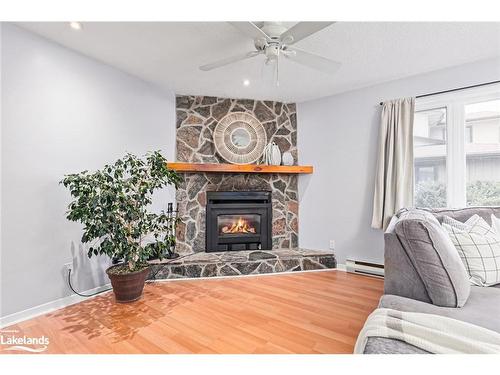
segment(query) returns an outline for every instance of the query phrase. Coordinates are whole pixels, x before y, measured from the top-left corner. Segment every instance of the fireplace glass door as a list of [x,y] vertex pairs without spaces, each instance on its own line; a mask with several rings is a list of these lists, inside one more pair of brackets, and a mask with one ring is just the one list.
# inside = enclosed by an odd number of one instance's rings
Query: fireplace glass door
[[236,215],[233,214],[229,215],[218,215],[217,220],[217,224],[219,236],[235,235],[260,234],[260,223],[261,219],[260,215],[256,214],[246,214]]

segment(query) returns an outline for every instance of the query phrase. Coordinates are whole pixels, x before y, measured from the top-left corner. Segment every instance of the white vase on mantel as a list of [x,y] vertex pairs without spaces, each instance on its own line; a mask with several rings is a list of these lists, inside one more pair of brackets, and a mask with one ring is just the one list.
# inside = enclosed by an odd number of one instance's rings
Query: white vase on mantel
[[264,152],[265,159],[265,163],[269,165],[280,165],[281,163],[281,153],[279,148],[276,143],[272,142],[273,143],[268,144],[265,149]]
[[284,152],[282,156],[282,164],[285,166],[291,166],[294,164],[294,160],[293,155],[289,152]]

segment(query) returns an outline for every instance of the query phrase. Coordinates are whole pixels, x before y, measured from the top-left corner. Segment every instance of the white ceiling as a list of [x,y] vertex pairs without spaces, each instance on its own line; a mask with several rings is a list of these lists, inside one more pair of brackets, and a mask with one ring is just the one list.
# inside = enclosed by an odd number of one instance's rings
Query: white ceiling
[[[47,23],[18,23],[23,27],[80,52],[148,81],[172,90],[177,94],[209,95],[225,97],[252,98],[300,102],[372,85],[382,82],[474,61],[500,56],[500,23],[425,23],[345,22],[337,23],[297,43],[296,46],[343,63],[341,69],[333,76],[302,66],[287,60],[281,66],[281,79],[279,88],[274,87],[270,79],[264,79],[262,69],[265,57],[261,56],[208,72],[199,71],[198,66],[225,57],[253,50],[253,41],[225,22],[163,22],[159,23],[125,22],[83,23],[83,30],[77,31],[70,29],[67,23]],[[242,83],[245,78],[251,82],[247,88]],[[295,23],[285,23],[289,27]]]

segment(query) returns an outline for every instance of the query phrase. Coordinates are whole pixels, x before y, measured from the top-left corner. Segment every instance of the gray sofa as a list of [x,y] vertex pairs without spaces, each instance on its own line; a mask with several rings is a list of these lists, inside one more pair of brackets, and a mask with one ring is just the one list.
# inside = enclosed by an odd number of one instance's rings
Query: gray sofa
[[[444,214],[462,222],[476,213],[491,224],[491,213],[500,218],[500,207],[475,207],[455,210],[402,210],[392,220],[384,235],[385,241],[385,266],[384,293],[378,306],[402,311],[428,313],[446,316],[500,332],[500,284],[490,287],[481,287],[464,284],[462,270],[457,267],[455,259],[447,258],[445,239],[441,236],[446,235],[431,215],[441,222]],[[373,354],[396,353],[401,354],[428,353],[418,348],[398,340],[371,337],[368,341],[364,353]]]

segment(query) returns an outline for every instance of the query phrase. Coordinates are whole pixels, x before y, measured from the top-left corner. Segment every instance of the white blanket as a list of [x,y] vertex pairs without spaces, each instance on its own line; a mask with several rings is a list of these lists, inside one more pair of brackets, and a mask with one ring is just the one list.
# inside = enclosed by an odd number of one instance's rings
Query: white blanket
[[363,353],[369,337],[380,337],[400,340],[432,353],[439,354],[450,354],[454,353],[471,354],[477,354],[500,353],[500,333],[468,323],[447,317],[432,314],[405,312],[383,308],[377,308],[368,318],[358,337],[355,347],[354,352],[359,354]]

